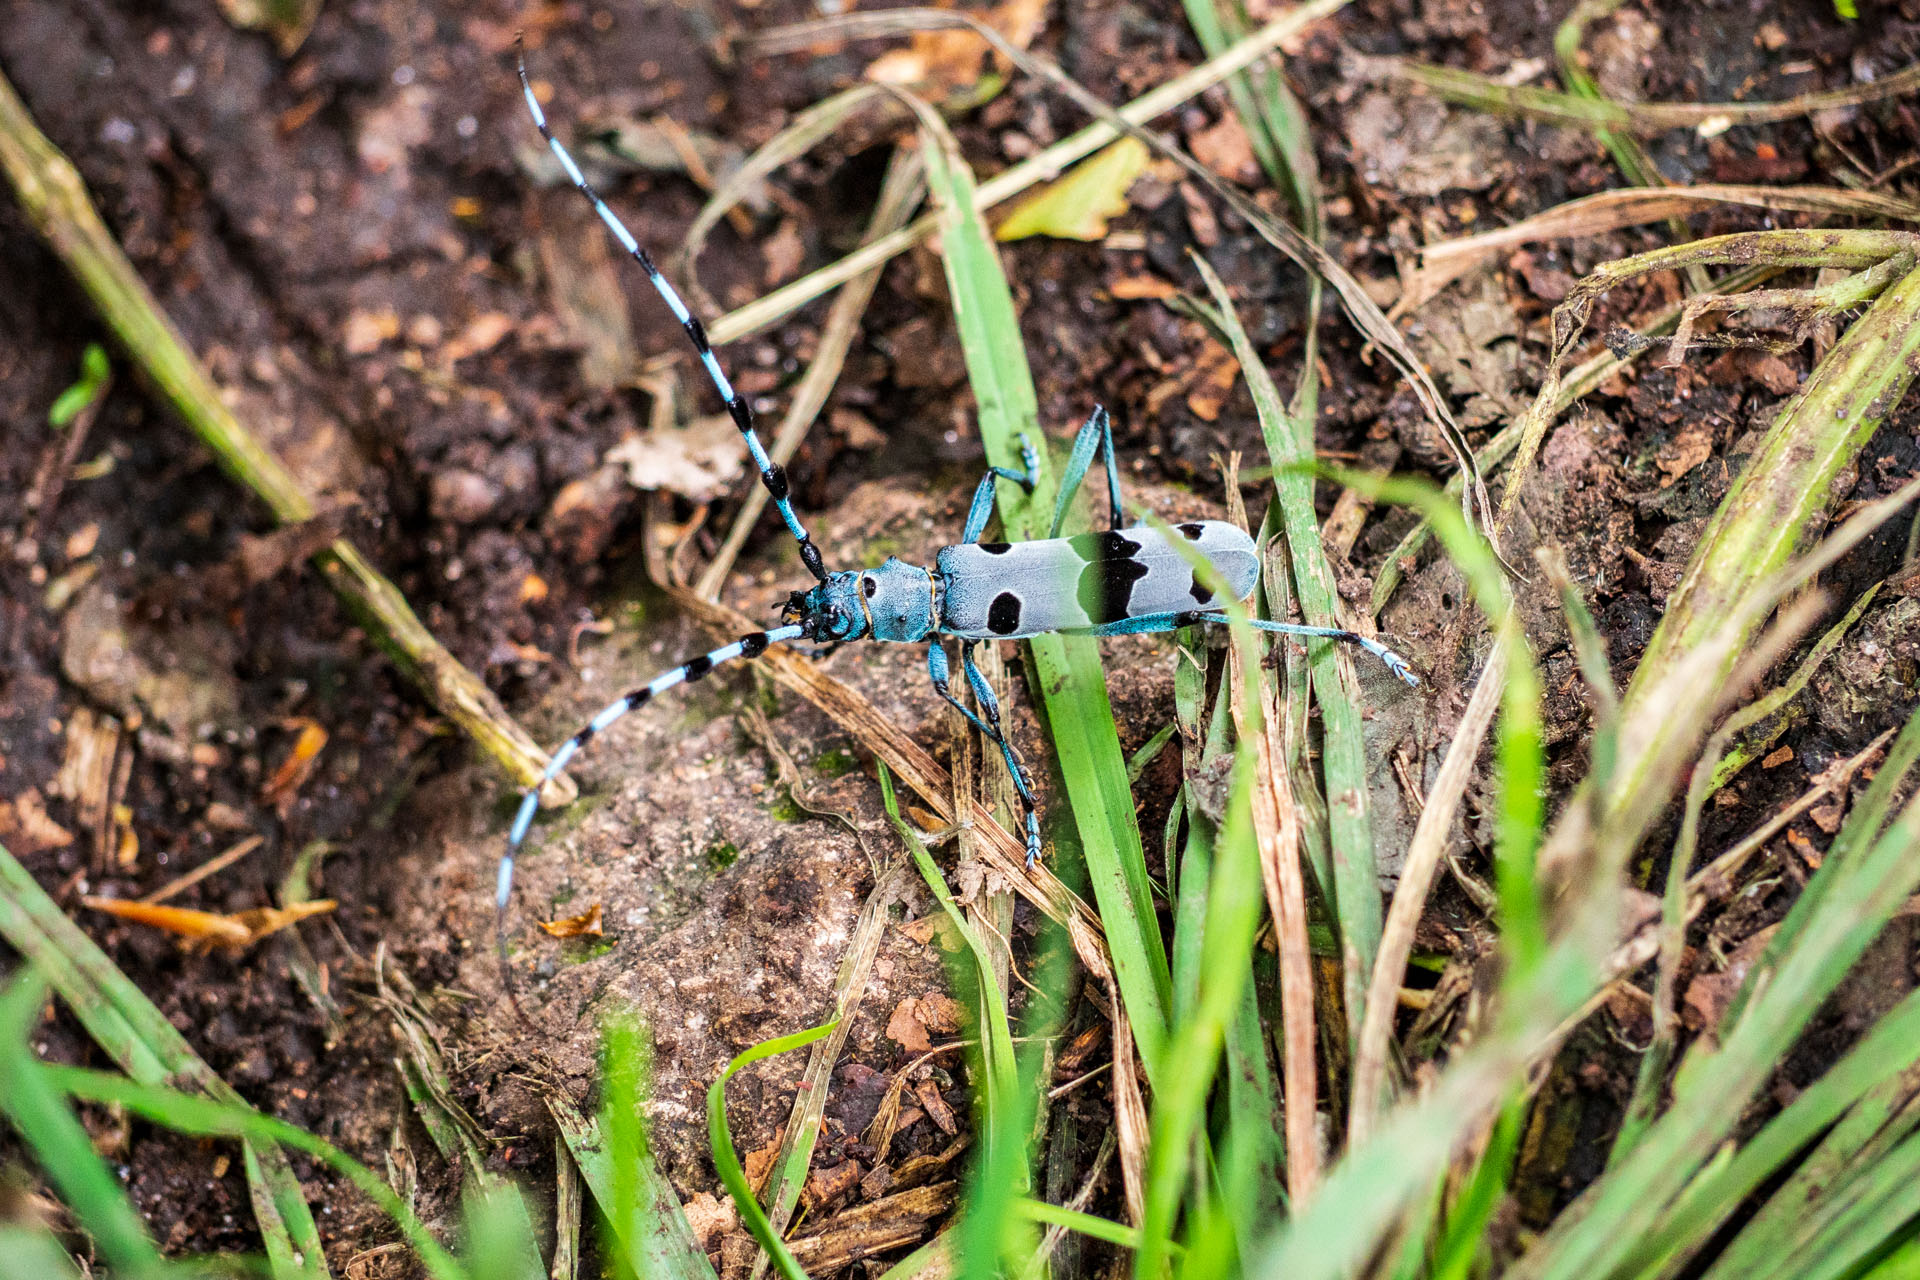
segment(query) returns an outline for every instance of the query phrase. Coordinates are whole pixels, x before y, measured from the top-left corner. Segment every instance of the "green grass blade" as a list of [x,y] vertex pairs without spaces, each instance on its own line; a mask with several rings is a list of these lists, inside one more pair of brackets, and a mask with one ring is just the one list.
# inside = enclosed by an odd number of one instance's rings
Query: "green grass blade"
[[[1568,1215],[1521,1267],[1520,1274],[1564,1280],[1621,1274],[1628,1258],[1706,1158],[1733,1131],[1748,1104],[1821,1005],[1920,881],[1920,862],[1912,854],[1920,845],[1920,799],[1910,800],[1891,827],[1865,847],[1829,853],[1789,917],[1804,917],[1785,953],[1770,952],[1755,969],[1754,994],[1735,1024],[1723,1024],[1718,1051],[1704,1052],[1697,1044],[1676,1074],[1671,1107],[1595,1191],[1582,1214]],[[1920,742],[1920,716],[1908,724],[1896,746]],[[1879,777],[1900,774],[1891,754]]]
[[474,1280],[549,1280],[534,1240],[534,1229],[526,1205],[515,1186],[500,1178],[477,1182],[475,1192],[466,1196],[463,1204],[464,1236],[464,1257]]
[[29,1046],[29,1036],[46,1002],[45,984],[29,969],[0,993],[0,1107],[35,1157],[37,1163],[93,1241],[107,1265],[116,1272],[135,1277],[156,1275],[162,1261],[140,1218],[115,1176],[95,1151],[87,1131],[65,1103]]
[[0,1223],[0,1276],[34,1277],[38,1280],[81,1280],[80,1274],[59,1242],[50,1232],[14,1223]]
[[616,1009],[603,1020],[601,1031],[601,1099],[599,1120],[587,1116],[558,1094],[545,1099],[564,1143],[599,1207],[612,1236],[606,1251],[623,1256],[634,1275],[652,1280],[714,1280],[714,1270],[692,1233],[677,1195],[658,1169],[647,1142],[643,1118],[649,1053],[642,1024],[630,1010]]
[[[1229,1029],[1239,1013],[1251,976],[1252,946],[1265,905],[1253,818],[1253,791],[1258,758],[1255,744],[1261,734],[1260,654],[1243,605],[1235,600],[1227,609],[1239,667],[1238,703],[1233,707],[1237,740],[1225,814],[1214,843],[1211,874],[1206,886],[1198,984],[1190,1013],[1171,1028],[1151,1115],[1144,1210],[1134,1272],[1138,1277],[1158,1277],[1168,1260],[1168,1246],[1203,1128],[1205,1111]],[[1215,568],[1182,540],[1170,536],[1169,543],[1188,557],[1197,580],[1223,598],[1232,598]],[[1150,526],[1167,533],[1163,522],[1149,518]]]
[[707,1095],[708,1130],[713,1160],[744,1224],[787,1280],[806,1280],[806,1274],[774,1229],[754,1196],[732,1141],[725,1111],[725,1084],[738,1071],[762,1059],[805,1046],[832,1033],[837,1021],[759,1043],[736,1056],[710,1086]]
[[83,350],[80,377],[57,396],[48,411],[48,424],[56,429],[64,429],[103,395],[110,381],[111,369],[105,349],[97,343],[90,342]]
[[[634,1274],[654,1280],[714,1280],[714,1270],[688,1226],[680,1202],[647,1151],[607,1138],[607,1126],[576,1110],[564,1099],[549,1096],[547,1104],[569,1152],[612,1231],[615,1249],[623,1253]],[[624,1199],[614,1186],[624,1177],[632,1183]],[[608,1108],[614,1109],[610,1090]]]
[[[1039,695],[1129,1019],[1149,1080],[1162,1059],[1172,986],[1127,776],[1095,639],[1049,635],[1029,641],[1031,685]],[[1002,523],[1010,540],[1045,536],[1056,495],[1016,313],[998,253],[976,209],[974,179],[939,116],[915,103],[923,133],[928,186],[936,204],[946,279],[977,405],[979,428],[991,464],[1019,467],[1019,439],[1024,433],[1042,453],[1041,475],[1031,495],[1004,485],[999,494]]]
[[[1367,802],[1367,760],[1360,710],[1363,702],[1349,653],[1336,641],[1309,638],[1305,643],[1312,670],[1312,686],[1323,724],[1323,761],[1331,843],[1332,884],[1327,886],[1342,943],[1343,986],[1350,1041],[1356,1039],[1364,1014],[1365,989],[1377,954],[1383,920],[1378,872]],[[1312,439],[1301,440],[1301,425],[1292,418],[1236,314],[1224,282],[1202,257],[1192,257],[1208,288],[1253,397],[1270,456],[1295,587],[1306,623],[1317,626],[1343,626],[1335,614],[1336,589],[1320,538],[1311,477],[1297,468],[1313,458]]]
[[115,1074],[74,1067],[48,1066],[42,1068],[51,1084],[64,1093],[94,1103],[117,1104],[169,1129],[204,1138],[244,1138],[256,1149],[271,1149],[277,1144],[307,1154],[332,1169],[394,1221],[434,1280],[467,1280],[466,1273],[379,1175],[323,1140],[279,1119],[261,1114],[247,1106],[184,1093],[175,1089],[141,1084]]
[[[136,1081],[149,1084],[189,1082],[218,1101],[244,1106],[241,1099],[191,1048],[169,1021],[54,902],[15,858],[0,844],[0,935],[45,977],[115,1064]],[[276,1276],[323,1280],[328,1275],[323,1246],[300,1184],[284,1154],[274,1147],[257,1148],[250,1142],[243,1153],[256,1220]]]

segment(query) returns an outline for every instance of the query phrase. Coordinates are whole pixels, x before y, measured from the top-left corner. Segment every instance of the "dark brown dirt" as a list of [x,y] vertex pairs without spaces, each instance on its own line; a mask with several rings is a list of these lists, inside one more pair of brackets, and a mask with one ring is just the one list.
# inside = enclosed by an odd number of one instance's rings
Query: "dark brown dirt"
[[[513,927],[534,1030],[508,1016],[490,960],[490,884],[511,797],[392,672],[313,575],[294,567],[248,585],[232,568],[269,522],[121,370],[55,511],[28,513],[18,500],[63,441],[44,416],[99,328],[54,257],[0,200],[0,805],[38,802],[75,842],[6,840],[236,1088],[377,1166],[396,1128],[418,1156],[427,1211],[447,1211],[455,1178],[406,1115],[388,1019],[372,1001],[374,957],[408,974],[445,1030],[454,1090],[533,1186],[551,1175],[550,1127],[532,1078],[588,1098],[597,1018],[617,1000],[639,1004],[654,1028],[656,1144],[682,1194],[714,1190],[699,1111],[706,1082],[740,1048],[823,1018],[846,937],[873,882],[867,856],[845,826],[795,809],[737,710],[757,700],[818,805],[847,811],[875,851],[896,847],[848,740],[816,711],[734,672],[631,718],[580,761],[583,803],[536,826]],[[526,24],[559,121],[670,116],[696,135],[747,150],[864,67],[879,45],[720,67],[713,54],[739,35],[806,15],[799,3],[604,8],[331,4],[290,60],[204,5],[0,0],[0,67],[81,173],[134,263],[212,373],[444,639],[551,743],[617,692],[711,643],[641,581],[637,499],[599,473],[608,449],[649,420],[646,393],[592,386],[557,304],[553,252],[607,272],[572,193],[543,188],[511,69],[511,33]],[[1150,182],[1108,245],[1029,241],[1007,248],[1047,430],[1062,440],[1098,400],[1113,409],[1130,487],[1167,513],[1218,509],[1217,454],[1263,457],[1248,395],[1203,395],[1211,345],[1159,302],[1116,299],[1115,282],[1149,277],[1194,287],[1184,253],[1198,243],[1228,280],[1285,390],[1301,351],[1304,282],[1226,214]],[[1315,32],[1288,67],[1316,130],[1335,250],[1360,276],[1389,285],[1414,245],[1499,224],[1619,181],[1592,139],[1559,129],[1494,121],[1341,77],[1341,42],[1497,73],[1550,52],[1563,5],[1367,0]],[[1528,511],[1533,537],[1564,546],[1624,679],[1742,454],[1811,361],[1805,348],[1765,365],[1746,354],[1641,369],[1592,397],[1550,437]],[[890,264],[830,409],[792,467],[796,497],[833,564],[925,557],[954,536],[981,460],[936,260],[922,250]],[[1588,41],[1598,70],[1655,99],[1775,98],[1883,74],[1920,56],[1920,7],[1877,6],[1851,26],[1809,2],[1630,7]],[[1569,277],[1667,238],[1655,229],[1533,248],[1428,306],[1412,330],[1481,438],[1538,385],[1544,316]],[[1741,830],[1912,709],[1917,605],[1912,575],[1883,592],[1789,716],[1790,757],[1747,772],[1712,808],[1706,848]],[[254,833],[265,847],[181,899],[209,911],[266,905],[302,847],[332,844],[320,878],[340,913],[302,930],[344,1011],[335,1031],[296,982],[286,937],[238,957],[184,955],[169,940],[80,909],[80,893],[137,896]],[[1920,115],[1897,101],[1820,120],[1652,140],[1671,179],[1866,185],[1913,197]],[[877,192],[887,139],[868,136],[792,165],[748,235],[722,224],[701,264],[707,289],[730,306],[846,251]],[[1449,569],[1423,564],[1381,620],[1434,677],[1417,696],[1372,683],[1382,855],[1403,844],[1396,750],[1419,774],[1437,760],[1477,650],[1454,623],[1465,602]],[[174,1251],[253,1247],[242,1176],[198,1146],[139,1127],[103,1137],[158,1238]],[[1448,463],[1404,388],[1332,317],[1322,329],[1322,451],[1441,476]],[[844,1057],[818,1166],[871,1158],[856,1138],[907,1051],[885,1031],[898,1002],[942,985],[939,946],[891,929]],[[1109,101],[1131,96],[1198,60],[1195,43],[1163,5],[1057,5],[1039,44]],[[1622,1031],[1571,1046],[1553,1085],[1561,1144],[1529,1138],[1538,1217],[1576,1190],[1632,1076]],[[52,792],[76,711],[138,719],[123,793],[139,851],[123,866]],[[953,732],[914,647],[864,646],[837,654],[830,669],[943,755]],[[959,124],[968,157],[985,173],[1065,135],[1080,119],[1044,89],[1021,83]],[[817,337],[818,305],[724,353],[742,386],[776,412]],[[1115,711],[1130,751],[1168,719],[1171,666],[1162,643],[1110,646]],[[1556,778],[1584,770],[1587,705],[1556,619],[1538,612]],[[607,186],[645,244],[675,247],[702,197],[685,175],[624,173]],[[776,1140],[799,1057],[770,1062],[734,1086],[734,1130],[746,1151]],[[1727,946],[1778,919],[1828,833],[1811,817],[1778,843],[1775,887],[1744,906]],[[1840,506],[1887,493],[1920,465],[1911,404],[1869,446]],[[728,595],[760,616],[801,578],[773,520]],[[314,1175],[335,1268],[391,1234],[352,1194]],[[1897,522],[1825,582],[1841,603],[1898,568],[1909,526]],[[668,317],[632,272],[619,276],[640,350],[686,361]],[[77,656],[117,625],[155,683],[87,680]],[[313,775],[277,804],[262,791],[293,745],[301,717],[330,735]],[[1407,522],[1391,512],[1370,519],[1343,570],[1357,600]],[[1486,930],[1464,893],[1437,902],[1433,943],[1467,963]],[[602,903],[606,944],[555,943],[531,924]],[[1594,331],[1666,301],[1658,279],[1610,298]],[[1141,788],[1149,849],[1157,845],[1173,774],[1157,768]],[[1168,127],[1194,141],[1228,110],[1217,93],[1179,111]],[[96,1059],[77,1029],[58,1018],[44,1030],[50,1056]],[[1734,209],[1693,219],[1697,235],[1760,226],[1762,215]],[[1009,711],[1025,758],[1046,759],[1023,693]],[[947,1144],[930,1116],[901,1133],[903,1154]],[[732,516],[734,483],[694,538],[701,553]]]

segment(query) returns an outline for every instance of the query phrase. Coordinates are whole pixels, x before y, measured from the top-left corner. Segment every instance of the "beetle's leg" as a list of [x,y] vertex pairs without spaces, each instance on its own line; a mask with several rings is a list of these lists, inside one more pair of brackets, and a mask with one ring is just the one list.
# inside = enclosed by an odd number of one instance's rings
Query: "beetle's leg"
[[929,645],[928,658],[929,674],[936,691],[963,715],[984,738],[998,747],[1012,777],[1024,810],[1026,862],[1029,869],[1037,862],[1041,846],[1036,801],[1028,774],[1002,733],[998,705],[991,688],[972,660],[971,651],[976,641],[964,641],[962,645],[963,666],[969,683],[985,715],[985,720],[953,695],[950,685],[950,666],[943,645],[937,640]]

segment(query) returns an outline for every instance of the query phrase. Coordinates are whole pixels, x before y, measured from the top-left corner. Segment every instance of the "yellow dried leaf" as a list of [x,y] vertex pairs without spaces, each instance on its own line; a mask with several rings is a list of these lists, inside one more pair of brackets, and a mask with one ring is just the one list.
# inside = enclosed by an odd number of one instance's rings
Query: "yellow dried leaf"
[[1131,137],[1119,140],[1078,165],[1061,178],[1022,200],[1001,224],[995,238],[1006,242],[1037,235],[1096,242],[1106,236],[1110,219],[1128,210],[1127,191],[1148,168],[1149,156],[1145,145]]
[[542,921],[539,926],[554,938],[597,937],[605,936],[602,925],[603,905],[595,902],[585,913],[552,921]]

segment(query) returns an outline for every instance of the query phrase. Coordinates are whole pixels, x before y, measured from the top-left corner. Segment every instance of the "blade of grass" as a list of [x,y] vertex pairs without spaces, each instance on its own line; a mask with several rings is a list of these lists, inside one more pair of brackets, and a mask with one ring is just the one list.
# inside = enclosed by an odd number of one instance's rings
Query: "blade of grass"
[[[849,939],[835,980],[836,1006],[833,1033],[812,1046],[764,1195],[769,1221],[775,1233],[785,1236],[802,1191],[820,1130],[831,1081],[853,1019],[865,995],[871,970],[890,922],[890,910],[902,890],[901,876],[890,870],[876,880]],[[762,1275],[770,1259],[763,1253],[754,1259],[751,1276]]]
[[612,1236],[607,1252],[622,1255],[635,1276],[653,1280],[714,1280],[715,1272],[688,1225],[680,1201],[654,1161],[644,1131],[644,1093],[648,1054],[641,1025],[631,1011],[617,1010],[602,1021],[600,1053],[602,1098],[598,1120],[584,1115],[560,1094],[548,1094],[546,1101],[560,1135],[602,1213]]
[[710,1086],[707,1095],[707,1114],[710,1145],[715,1166],[744,1224],[787,1280],[807,1280],[805,1272],[766,1218],[753,1193],[731,1138],[725,1111],[725,1084],[739,1071],[760,1060],[810,1044],[832,1033],[838,1023],[830,1023],[762,1042],[736,1056]]
[[86,1129],[68,1108],[29,1046],[29,1037],[46,1003],[46,986],[30,968],[14,979],[0,995],[0,1107],[34,1156],[37,1163],[92,1240],[109,1268],[136,1277],[157,1275],[162,1265],[160,1254],[148,1238],[145,1227],[117,1179],[95,1151]]
[[1426,900],[1452,832],[1476,760],[1506,686],[1507,648],[1497,642],[1461,715],[1423,804],[1385,923],[1379,954],[1374,966],[1354,1061],[1348,1140],[1354,1147],[1366,1143],[1385,1097],[1386,1074],[1398,992]]
[[[1902,399],[1920,363],[1920,270],[1910,270],[1846,331],[1778,415],[1707,527],[1623,698],[1623,722],[1656,721],[1665,711],[1646,702],[1649,691],[1722,620],[1745,613],[1750,599],[1779,572],[1829,501],[1833,481]],[[1653,783],[1647,769],[1662,735],[1656,727],[1651,740],[1627,749],[1607,800],[1614,812]],[[1760,624],[1759,616],[1746,623],[1747,635]]]
[[[12,855],[0,844],[0,936],[41,971],[111,1060],[132,1078],[143,1083],[188,1082],[214,1099],[239,1105],[242,1100],[191,1048],[169,1021],[56,904]],[[264,1242],[277,1275],[323,1277],[328,1274],[319,1234],[299,1183],[283,1152],[271,1146],[257,1150],[250,1142],[245,1153],[251,1197]]]
[[342,1177],[394,1222],[430,1275],[439,1280],[466,1280],[467,1274],[379,1175],[316,1136],[245,1106],[139,1083],[115,1074],[76,1067],[46,1065],[41,1068],[49,1082],[61,1092],[89,1102],[119,1105],[157,1124],[194,1137],[245,1139],[252,1149],[287,1147],[314,1158]]
[[974,967],[969,984],[977,987],[985,1003],[988,1014],[980,1030],[984,1068],[983,1108],[986,1116],[997,1115],[1000,1109],[1012,1105],[1017,1085],[1016,1060],[1006,1007],[995,980],[994,954],[967,920],[918,834],[900,816],[890,774],[883,762],[878,766],[883,805],[935,899],[966,946]]
[[[1126,772],[1095,640],[1049,634],[1029,641],[1033,686],[1044,713],[1136,1042],[1150,1079],[1160,1062],[1170,1000],[1170,977]],[[924,137],[923,155],[941,229],[942,258],[988,459],[994,466],[1019,467],[1020,436],[1044,446],[1034,389],[1009,288],[994,243],[977,212],[973,179],[951,135],[934,112],[912,100]],[[1056,490],[1043,454],[1041,475],[1030,494],[1006,485],[999,494],[1002,525],[1011,540],[1044,537]]]
[[81,1280],[80,1273],[58,1240],[47,1230],[15,1223],[0,1223],[0,1274],[24,1277],[34,1277],[38,1280]]
[[463,1198],[464,1256],[474,1280],[550,1280],[534,1242],[532,1223],[525,1203],[516,1187],[503,1179],[476,1181],[473,1190]]
[[[1855,812],[1748,980],[1749,1002],[1722,1021],[1717,1049],[1691,1051],[1675,1076],[1672,1105],[1598,1187],[1579,1214],[1566,1214],[1511,1274],[1533,1280],[1597,1279],[1629,1272],[1632,1253],[1649,1245],[1651,1230],[1701,1164],[1738,1123],[1754,1092],[1764,1083],[1808,1021],[1876,935],[1920,883],[1920,863],[1911,856],[1920,843],[1920,799],[1911,800],[1883,835],[1876,832],[1885,806],[1862,803]],[[1890,797],[1920,752],[1919,716],[1903,730],[1874,784]]]
[[[1250,956],[1261,913],[1260,860],[1255,831],[1254,794],[1263,707],[1258,690],[1259,655],[1243,604],[1233,600],[1228,607],[1233,648],[1226,680],[1239,746],[1235,751],[1224,819],[1213,847],[1212,875],[1208,883],[1198,990],[1190,1015],[1171,1026],[1152,1109],[1145,1206],[1133,1273],[1140,1277],[1159,1277],[1169,1258],[1167,1249],[1225,1039],[1251,975]],[[1233,596],[1210,563],[1196,554],[1189,556],[1196,578],[1222,599]],[[1168,541],[1185,553],[1191,549],[1176,536]],[[1165,535],[1165,523],[1152,521]]]
[[[1920,87],[1920,66],[1910,66],[1866,83],[1773,101],[1735,101],[1707,103],[1620,101],[1598,96],[1598,87],[1578,64],[1582,19],[1589,22],[1600,15],[1588,11],[1570,16],[1555,37],[1562,74],[1577,88],[1571,92],[1514,84],[1461,69],[1393,57],[1353,55],[1352,70],[1371,79],[1395,78],[1419,85],[1450,102],[1506,115],[1577,127],[1644,135],[1711,124],[1755,125],[1793,120],[1822,111],[1907,95]],[[1558,48],[1564,42],[1571,42],[1571,49]]]
[[[1312,689],[1323,720],[1323,765],[1331,839],[1333,879],[1326,888],[1341,941],[1343,984],[1350,1042],[1356,1042],[1365,1015],[1366,987],[1377,956],[1382,925],[1379,879],[1367,802],[1367,760],[1360,718],[1361,694],[1348,648],[1334,641],[1312,638],[1304,641],[1312,669]],[[1331,570],[1321,545],[1311,477],[1295,465],[1313,458],[1313,441],[1300,439],[1300,424],[1289,417],[1269,374],[1239,321],[1224,283],[1203,257],[1191,256],[1208,288],[1252,394],[1274,470],[1274,481],[1297,593],[1307,624],[1341,628]]]
[[1549,239],[1597,236],[1611,230],[1682,216],[1723,204],[1820,216],[1920,221],[1920,205],[1871,192],[1856,192],[1841,188],[1777,187],[1718,184],[1704,184],[1684,188],[1618,189],[1570,201],[1504,227],[1427,246],[1392,313],[1400,317],[1433,297],[1446,285],[1486,261],[1497,258],[1522,245]]

